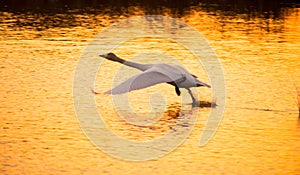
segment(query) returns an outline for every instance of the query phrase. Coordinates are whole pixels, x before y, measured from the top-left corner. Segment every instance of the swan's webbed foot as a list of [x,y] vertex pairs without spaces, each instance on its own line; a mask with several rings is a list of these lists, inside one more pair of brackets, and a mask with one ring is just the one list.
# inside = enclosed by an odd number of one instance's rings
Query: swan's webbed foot
[[198,101],[193,101],[192,106],[193,107],[200,107],[200,102]]

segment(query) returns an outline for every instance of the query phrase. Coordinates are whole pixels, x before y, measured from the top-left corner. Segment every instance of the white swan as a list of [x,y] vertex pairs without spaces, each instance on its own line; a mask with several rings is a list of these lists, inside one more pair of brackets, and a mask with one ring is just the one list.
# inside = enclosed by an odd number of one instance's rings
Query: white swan
[[123,60],[117,56],[113,53],[109,53],[104,55],[99,55],[99,56],[107,59],[113,61],[144,71],[137,75],[130,78],[124,82],[109,91],[105,92],[105,94],[119,94],[128,92],[148,87],[156,84],[163,83],[167,83],[175,86],[175,90],[178,96],[182,93],[180,92],[179,88],[183,88],[187,89],[192,99],[193,103],[192,102],[193,107],[200,106],[199,102],[195,98],[192,93],[190,89],[192,87],[205,86],[210,88],[211,86],[198,80],[196,76],[191,74],[185,69],[183,67],[179,66],[164,64],[141,64]]

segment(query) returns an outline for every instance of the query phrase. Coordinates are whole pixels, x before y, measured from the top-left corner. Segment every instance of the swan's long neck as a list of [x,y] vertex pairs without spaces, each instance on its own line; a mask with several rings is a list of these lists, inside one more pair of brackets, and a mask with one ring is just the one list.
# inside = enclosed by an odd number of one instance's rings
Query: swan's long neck
[[144,71],[150,68],[151,65],[147,64],[141,64],[128,61],[125,60],[118,57],[116,58],[118,59],[114,60],[114,61],[118,62],[127,66],[132,67],[138,69],[142,71]]

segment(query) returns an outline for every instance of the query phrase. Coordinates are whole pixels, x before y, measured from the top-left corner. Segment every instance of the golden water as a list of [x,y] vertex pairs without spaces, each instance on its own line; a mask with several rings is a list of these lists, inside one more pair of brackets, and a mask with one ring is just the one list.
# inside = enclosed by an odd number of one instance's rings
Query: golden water
[[[106,26],[126,17],[119,18],[102,15],[83,14],[75,16],[80,26],[51,28],[23,26],[15,26],[16,20],[30,20],[30,14],[24,16],[6,12],[1,12],[0,39],[0,76],[1,127],[0,140],[0,174],[175,174],[225,174],[300,174],[300,125],[298,116],[296,87],[300,87],[300,28],[299,9],[295,8],[287,13],[283,19],[265,19],[254,17],[247,21],[241,14],[229,19],[217,13],[213,15],[196,8],[179,19],[198,30],[207,40],[219,58],[223,68],[226,85],[226,106],[221,124],[212,140],[205,147],[199,147],[199,137],[211,108],[200,108],[196,125],[187,140],[179,147],[164,157],[144,162],[133,162],[120,160],[110,157],[94,146],[82,132],[78,123],[73,106],[72,88],[74,75],[80,54],[90,40]],[[109,128],[123,137],[133,140],[147,140],[161,135],[170,129],[177,115],[179,97],[175,97],[174,88],[164,84],[134,92],[130,96],[134,109],[141,113],[147,113],[149,109],[148,102],[149,95],[141,99],[137,96],[149,94],[159,91],[164,93],[168,106],[163,118],[152,128],[133,126],[120,119],[114,111],[109,96],[96,96],[97,108],[104,113],[104,118]],[[152,44],[166,52],[170,52],[186,67],[203,81],[208,82],[205,71],[194,65],[193,56],[182,58],[175,56],[181,46],[175,46],[168,41],[152,41],[145,38],[124,43],[115,52],[124,56],[136,53],[131,48],[138,43],[142,50]],[[109,83],[114,75],[110,75],[118,64],[106,61],[97,78],[95,88],[98,92],[110,89]],[[198,88],[201,100],[211,101],[210,89]],[[143,10],[134,7],[135,14],[130,15],[143,14]]]

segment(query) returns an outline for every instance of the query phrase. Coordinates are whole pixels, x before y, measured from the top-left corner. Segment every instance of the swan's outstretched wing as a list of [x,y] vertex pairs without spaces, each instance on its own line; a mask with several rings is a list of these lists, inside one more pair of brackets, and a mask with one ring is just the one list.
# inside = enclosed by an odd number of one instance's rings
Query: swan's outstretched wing
[[136,90],[148,87],[156,84],[168,82],[172,82],[177,80],[178,79],[183,78],[181,77],[169,76],[161,72],[156,69],[150,69],[142,73],[132,77],[127,80],[114,88],[104,93],[107,94],[120,94],[135,90]]

